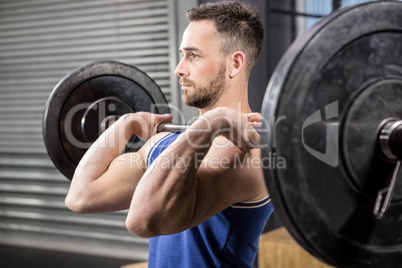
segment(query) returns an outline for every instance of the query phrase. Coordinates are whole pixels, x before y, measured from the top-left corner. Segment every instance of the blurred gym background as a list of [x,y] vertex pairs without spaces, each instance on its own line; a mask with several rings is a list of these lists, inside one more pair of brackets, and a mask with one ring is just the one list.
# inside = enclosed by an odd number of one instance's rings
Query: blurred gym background
[[[178,51],[182,33],[187,24],[185,13],[189,8],[208,1],[200,0],[95,0],[91,1],[43,0],[0,0],[0,267],[115,267],[147,259],[148,240],[131,235],[125,228],[125,211],[92,215],[76,215],[65,207],[64,200],[70,182],[55,169],[46,153],[42,137],[42,119],[44,107],[51,91],[62,77],[79,66],[97,60],[116,60],[136,66],[147,73],[161,88],[170,104],[181,109],[187,122],[198,115],[196,110],[181,103],[179,85],[174,70],[179,58]],[[318,20],[336,9],[367,1],[359,0],[243,0],[258,7],[266,28],[265,48],[250,81],[250,102],[254,111],[260,111],[265,89],[277,63],[294,39]],[[282,226],[275,213],[267,223],[266,231]]]

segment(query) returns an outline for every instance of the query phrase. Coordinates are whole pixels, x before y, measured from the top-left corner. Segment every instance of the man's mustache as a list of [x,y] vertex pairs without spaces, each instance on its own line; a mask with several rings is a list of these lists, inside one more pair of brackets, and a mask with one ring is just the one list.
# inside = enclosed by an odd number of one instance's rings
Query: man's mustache
[[179,79],[179,83],[182,85],[188,85],[193,86],[193,82],[190,80],[182,77]]

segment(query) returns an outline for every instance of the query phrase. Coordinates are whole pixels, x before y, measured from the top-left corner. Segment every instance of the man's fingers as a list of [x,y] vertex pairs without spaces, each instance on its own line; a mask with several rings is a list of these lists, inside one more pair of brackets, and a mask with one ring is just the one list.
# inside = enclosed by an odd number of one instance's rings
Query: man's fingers
[[258,146],[260,142],[260,136],[258,132],[254,130],[252,131],[250,131],[248,136],[249,140],[249,141],[251,144],[251,148],[255,148],[258,147]]
[[157,115],[157,120],[156,118],[157,124],[164,123],[168,123],[172,121],[173,117],[173,115],[171,114],[160,114],[162,115]]
[[260,136],[258,132],[252,126],[258,123],[249,123],[246,128],[245,131],[245,141],[249,149],[257,148],[259,145],[260,140]]
[[246,113],[247,119],[248,121],[253,123],[256,122],[260,122],[262,118],[262,115],[259,113],[248,113],[247,115]]

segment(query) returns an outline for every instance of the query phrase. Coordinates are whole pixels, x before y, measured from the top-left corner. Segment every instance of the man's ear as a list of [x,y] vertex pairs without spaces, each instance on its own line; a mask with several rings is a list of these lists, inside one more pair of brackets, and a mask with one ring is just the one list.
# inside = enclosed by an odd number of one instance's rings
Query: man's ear
[[235,77],[240,73],[242,72],[242,71],[245,67],[246,61],[246,57],[244,53],[240,51],[237,51],[232,54],[230,59],[231,61],[230,70],[229,74],[230,78],[234,78]]

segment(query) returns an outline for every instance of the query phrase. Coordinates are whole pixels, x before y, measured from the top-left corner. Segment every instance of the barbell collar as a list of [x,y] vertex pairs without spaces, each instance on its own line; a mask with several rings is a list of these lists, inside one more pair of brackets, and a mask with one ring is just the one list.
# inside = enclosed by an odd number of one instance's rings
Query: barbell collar
[[401,160],[402,158],[402,120],[392,119],[386,121],[380,130],[378,138],[381,152],[383,156],[392,161]]
[[383,157],[384,157],[388,160],[393,161],[397,160],[396,166],[393,173],[389,186],[386,187],[378,192],[374,207],[373,213],[376,218],[382,219],[389,208],[397,182],[397,180],[401,165],[402,153],[402,120],[392,118],[384,120],[386,122],[380,125],[380,130],[378,136],[379,147]]

